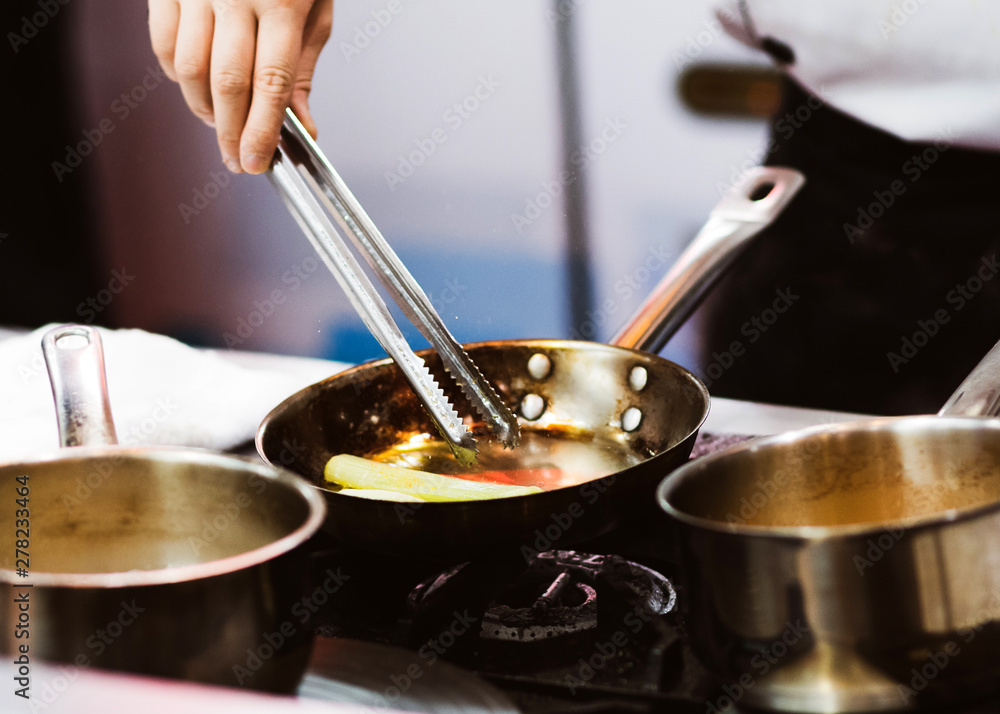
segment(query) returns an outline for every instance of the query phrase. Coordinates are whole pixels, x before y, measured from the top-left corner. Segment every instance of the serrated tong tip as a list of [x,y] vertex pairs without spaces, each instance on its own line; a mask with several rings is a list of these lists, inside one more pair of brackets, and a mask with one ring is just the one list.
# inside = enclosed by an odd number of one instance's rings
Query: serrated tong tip
[[401,369],[437,428],[457,458],[464,463],[474,462],[477,452],[475,440],[421,360],[409,347],[382,300],[348,248],[342,236],[346,235],[406,316],[425,336],[440,356],[447,372],[455,381],[496,438],[507,448],[514,448],[519,443],[520,429],[516,418],[448,330],[427,297],[289,107],[286,112],[278,148],[269,176],[321,258],[337,279],[368,328]]

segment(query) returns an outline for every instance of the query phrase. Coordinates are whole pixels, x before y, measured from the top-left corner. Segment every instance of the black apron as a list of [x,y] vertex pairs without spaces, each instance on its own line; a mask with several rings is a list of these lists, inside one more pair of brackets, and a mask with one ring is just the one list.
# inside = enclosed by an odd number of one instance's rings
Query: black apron
[[879,414],[929,413],[936,411],[1000,336],[1000,154],[955,147],[945,126],[937,143],[909,143],[838,112],[788,80],[781,110],[772,120],[767,164],[795,167],[807,175],[807,184],[782,216],[761,236],[717,287],[698,315],[705,323],[703,351],[696,371],[709,385],[712,395],[792,405]]

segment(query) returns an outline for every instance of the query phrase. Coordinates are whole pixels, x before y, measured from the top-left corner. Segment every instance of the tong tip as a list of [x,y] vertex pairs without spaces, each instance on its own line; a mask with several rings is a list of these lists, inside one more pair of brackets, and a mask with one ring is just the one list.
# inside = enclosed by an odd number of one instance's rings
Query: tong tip
[[476,463],[478,456],[478,446],[471,432],[466,430],[459,435],[448,433],[435,422],[435,425],[443,439],[458,462],[464,466],[469,467]]
[[494,436],[502,443],[505,448],[510,449],[516,448],[520,442],[521,433],[519,425],[515,419],[511,422],[502,421],[491,425]]

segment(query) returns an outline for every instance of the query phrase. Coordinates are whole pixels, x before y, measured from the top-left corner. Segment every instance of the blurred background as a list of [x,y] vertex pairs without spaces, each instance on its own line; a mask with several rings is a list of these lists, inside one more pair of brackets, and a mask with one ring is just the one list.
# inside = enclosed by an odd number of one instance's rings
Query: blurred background
[[[430,296],[460,341],[526,337],[610,338],[670,266],[733,179],[762,157],[766,116],[777,96],[765,58],[725,36],[708,3],[506,0],[470,3],[453,0],[340,0],[335,4],[334,33],[317,67],[312,98],[320,145]],[[264,177],[231,176],[221,164],[213,132],[188,113],[178,88],[160,73],[148,41],[145,3],[134,0],[17,0],[2,9],[5,72],[17,101],[8,105],[4,135],[10,142],[0,226],[0,324],[33,327],[49,321],[75,321],[161,332],[198,345],[359,361],[383,355]],[[699,371],[697,316],[663,354]]]

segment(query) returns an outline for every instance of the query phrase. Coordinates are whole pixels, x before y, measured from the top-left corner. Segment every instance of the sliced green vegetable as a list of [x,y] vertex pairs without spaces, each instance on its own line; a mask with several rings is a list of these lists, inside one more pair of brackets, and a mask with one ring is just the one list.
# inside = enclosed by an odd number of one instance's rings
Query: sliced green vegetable
[[426,501],[421,498],[400,492],[380,489],[367,489],[343,488],[336,493],[374,500],[405,502],[414,502],[421,503]]
[[473,481],[381,463],[358,457],[344,454],[331,458],[325,468],[325,480],[347,489],[375,489],[400,493],[428,501],[463,501],[503,498],[543,492],[540,488],[532,486],[521,486]]

